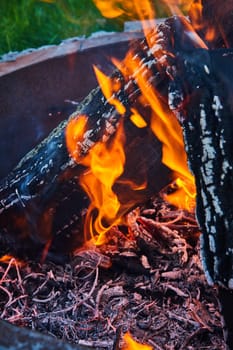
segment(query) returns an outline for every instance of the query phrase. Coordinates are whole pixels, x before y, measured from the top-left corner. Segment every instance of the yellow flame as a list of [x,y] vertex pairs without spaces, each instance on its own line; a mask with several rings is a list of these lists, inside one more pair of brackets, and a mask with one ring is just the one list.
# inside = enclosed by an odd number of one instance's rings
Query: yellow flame
[[105,142],[97,142],[90,150],[87,156],[82,160],[79,161],[88,167],[88,170],[81,175],[80,179],[80,183],[88,195],[91,201],[91,204],[88,210],[85,223],[85,234],[87,238],[91,235],[96,244],[102,244],[105,240],[105,234],[113,224],[119,224],[123,219],[119,215],[120,203],[112,188],[119,176],[123,173],[125,160],[124,148],[124,135],[122,122],[119,127],[110,144]]
[[66,145],[69,152],[73,159],[77,161],[78,162],[80,158],[80,147],[79,147],[83,140],[84,134],[86,129],[87,117],[84,115],[78,115],[76,118],[70,119],[67,125],[66,130]]
[[147,123],[143,117],[139,114],[135,108],[131,108],[132,115],[131,113],[130,120],[139,128],[143,128],[147,126]]
[[115,94],[120,90],[121,84],[118,78],[111,78],[106,75],[102,72],[95,66],[94,67],[94,71],[96,75],[99,84],[104,95],[110,104],[114,105],[116,109],[120,114],[124,114],[125,112],[125,108],[123,104],[116,98]]
[[122,350],[153,350],[153,347],[152,347],[148,345],[144,345],[134,340],[129,332],[125,333],[123,338],[124,342],[124,344],[122,348]]

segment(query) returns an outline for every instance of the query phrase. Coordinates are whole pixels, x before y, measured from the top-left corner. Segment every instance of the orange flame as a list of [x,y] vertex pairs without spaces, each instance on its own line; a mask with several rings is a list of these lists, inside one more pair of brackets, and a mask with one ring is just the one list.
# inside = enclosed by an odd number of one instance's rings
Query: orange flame
[[[140,89],[144,103],[149,104],[154,112],[151,119],[150,126],[153,132],[162,143],[163,152],[162,155],[162,162],[174,172],[174,179],[177,178],[176,183],[179,189],[179,190],[165,198],[178,207],[190,210],[195,208],[195,185],[193,176],[188,169],[187,158],[184,145],[182,131],[180,126],[175,116],[168,108],[159,96],[157,92],[150,83],[152,77],[152,73],[146,65],[142,65],[139,58],[134,56],[129,52],[124,60],[122,64],[114,59],[113,62],[126,78],[129,74],[134,77]],[[137,120],[144,121],[143,117],[137,112]],[[137,124],[135,120],[135,125],[139,127],[142,125],[146,127],[146,123]],[[135,111],[134,109],[131,118],[135,116]]]
[[217,35],[216,28],[212,25],[203,20],[203,0],[197,0],[191,4],[189,11],[189,15],[192,21],[192,24],[195,31],[202,31],[202,35],[204,35],[206,41],[210,43],[214,41],[216,39]]
[[[194,179],[188,168],[187,161],[187,156],[185,151],[181,127],[175,117],[162,102],[154,88],[149,82],[153,78],[149,68],[142,66],[139,58],[134,56],[129,52],[123,62],[120,63],[113,59],[113,62],[121,72],[126,79],[129,74],[134,77],[142,93],[145,102],[150,104],[154,112],[151,121],[151,128],[155,135],[163,143],[163,163],[174,171],[174,178],[177,178],[177,186],[181,189],[166,198],[177,206],[187,209],[194,208],[195,204],[195,188]],[[156,43],[151,38],[151,24],[154,28],[156,23],[150,22],[150,26],[144,20],[154,21],[155,17],[155,11],[151,1],[147,0],[143,1],[138,1],[134,0],[129,2],[134,4],[138,17],[142,20],[143,30],[149,47],[152,48]],[[112,15],[111,6],[115,10],[120,1],[109,1],[99,0],[95,0],[95,4],[99,8],[101,12],[107,16]],[[177,3],[182,6],[190,4],[189,1],[164,0],[174,14],[182,15]],[[187,31],[192,32],[192,35],[198,47],[206,48],[205,44],[199,37],[190,23],[184,19],[184,24]],[[146,127],[147,124],[143,117],[134,109],[130,118],[133,123],[139,127]],[[108,2],[108,14],[104,10],[104,4]],[[163,56],[164,52],[157,53]],[[124,1],[126,8],[128,2]],[[171,53],[166,54],[171,55]]]
[[110,78],[107,76],[102,72],[95,66],[94,67],[94,71],[96,75],[98,82],[101,87],[103,93],[106,98],[110,104],[112,104],[120,114],[124,114],[125,112],[125,108],[123,104],[115,97],[115,93],[117,93],[120,89],[121,85],[119,80],[112,78]]
[[[86,129],[87,119],[86,115],[81,115],[69,121],[66,133],[67,147],[72,157],[79,163],[87,167],[87,169],[80,178],[80,183],[90,198],[91,203],[86,216],[85,229],[86,238],[93,237],[96,244],[102,244],[105,240],[105,234],[111,226],[125,222],[121,215],[125,212],[125,204],[122,204],[113,189],[115,183],[121,183],[120,176],[124,173],[125,159],[124,146],[125,140],[123,124],[123,118],[119,123],[116,133],[107,140],[103,140],[93,145],[88,154],[83,157],[79,154]],[[173,171],[177,186],[180,190],[166,197],[175,205],[189,210],[194,207],[195,195],[195,188],[194,179],[187,166],[187,157],[184,146],[181,127],[175,117],[152,84],[153,74],[148,65],[144,65],[138,56],[129,51],[122,63],[113,59],[113,62],[124,77],[126,82],[130,79],[135,80],[142,94],[138,99],[142,105],[150,105],[153,112],[150,120],[144,118],[133,104],[131,110],[130,121],[139,128],[149,127],[161,142],[163,153],[162,162]],[[142,20],[154,21],[155,11],[150,0],[139,1],[111,0],[93,0],[104,16],[113,18],[121,15],[127,11],[134,13]],[[125,116],[126,108],[117,96],[122,87],[122,83],[118,77],[108,77],[96,67],[94,67],[97,80],[108,103],[112,104],[121,116]],[[143,24],[145,35],[149,48],[153,48],[156,44],[156,35],[151,35],[151,30],[147,24]],[[204,43],[198,37],[189,23],[185,18],[183,24],[187,30],[194,32],[193,37],[199,47],[205,47]],[[145,178],[141,184],[134,184],[129,178],[123,182],[132,189],[136,190],[147,187]],[[176,5],[177,1],[166,0],[166,2],[174,12],[179,11]],[[155,56],[160,54],[160,59],[166,53],[159,51],[151,50]],[[173,53],[166,52],[167,57]],[[162,63],[166,65],[166,60]]]
[[78,162],[80,158],[80,145],[83,140],[84,134],[86,129],[87,117],[84,115],[79,115],[75,118],[71,119],[70,120],[67,125],[66,130],[66,142],[67,148],[72,158]]
[[123,338],[124,342],[124,344],[122,348],[122,350],[151,350],[154,348],[148,345],[144,345],[138,342],[133,339],[129,332],[126,332]]
[[24,261],[14,257],[15,256],[9,255],[5,254],[7,255],[2,256],[0,259],[0,263],[4,263],[7,264],[12,263],[16,264],[20,267],[23,267],[26,263]]
[[[85,228],[85,233],[87,237],[90,233],[94,239],[97,233],[99,235],[96,240],[96,244],[102,244],[105,240],[104,236],[111,226],[122,222],[122,218],[119,215],[120,203],[112,188],[115,182],[122,173],[124,169],[125,157],[123,146],[124,144],[124,136],[122,123],[121,122],[114,138],[109,144],[104,142],[99,142],[94,145],[85,159],[84,163],[88,166],[90,170],[86,172],[81,176],[80,181],[84,189],[91,199],[91,203],[86,217]],[[96,218],[94,213],[98,214]]]
[[105,142],[104,141],[96,142],[85,157],[81,157],[79,151],[78,142],[82,140],[83,134],[85,130],[86,118],[84,115],[72,120],[68,124],[66,133],[67,143],[67,147],[70,153],[77,162],[87,167],[87,169],[80,177],[80,183],[91,200],[91,203],[87,213],[84,230],[87,239],[91,236],[95,241],[96,244],[101,244],[105,241],[104,236],[105,232],[114,224],[119,224],[123,220],[119,215],[120,203],[112,188],[119,176],[123,173],[125,160],[124,147],[124,139],[123,124],[120,122],[116,133],[112,139]]

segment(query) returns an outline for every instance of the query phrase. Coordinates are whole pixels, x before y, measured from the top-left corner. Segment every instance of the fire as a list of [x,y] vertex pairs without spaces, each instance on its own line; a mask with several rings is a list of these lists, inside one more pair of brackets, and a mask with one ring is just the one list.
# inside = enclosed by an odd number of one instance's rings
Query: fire
[[[163,143],[163,163],[173,170],[174,174],[174,179],[177,179],[176,186],[180,189],[171,195],[167,196],[167,199],[176,206],[190,210],[195,208],[195,186],[194,179],[188,168],[187,161],[187,156],[185,151],[181,127],[175,117],[162,102],[158,95],[157,91],[148,83],[152,77],[149,67],[141,67],[141,63],[139,58],[135,57],[129,52],[122,63],[112,60],[125,78],[129,73],[134,77],[143,95],[145,102],[149,103],[154,112],[151,121],[151,128],[155,135]],[[147,0],[141,2],[134,0],[129,2],[134,6],[138,17],[142,22],[144,32],[148,45],[152,51],[156,43],[151,38],[151,28],[155,28],[155,9],[151,1]],[[119,2],[113,0],[109,1],[99,0],[93,0],[103,15],[112,17],[120,15],[115,10],[118,5],[124,4],[126,10],[129,1]],[[187,10],[190,5],[191,1],[164,0],[169,9],[174,14],[182,15],[180,7]],[[207,48],[205,44],[196,33],[195,30],[187,20],[184,20],[185,29],[192,34],[193,39],[198,47]],[[143,117],[138,112],[134,110],[130,119],[139,127],[145,127],[146,123]],[[201,17],[201,1],[197,1],[195,9],[191,10]],[[108,3],[108,11],[105,12],[104,4]],[[144,20],[150,20],[149,26]],[[158,54],[162,56],[165,52],[159,52]],[[120,8],[123,12],[124,7]],[[166,53],[168,56],[172,53]],[[113,13],[110,8],[114,9]]]
[[88,170],[84,172],[80,179],[80,182],[84,189],[91,199],[91,204],[86,215],[85,228],[85,235],[88,237],[90,233],[93,239],[94,238],[96,244],[102,244],[105,240],[104,235],[113,224],[120,224],[123,220],[119,215],[120,203],[112,188],[115,182],[122,173],[123,173],[125,160],[124,148],[124,140],[123,125],[121,122],[114,138],[114,139],[109,142],[97,142],[92,148],[88,154],[81,163],[87,166]]
[[[124,139],[123,124],[121,121],[113,139],[107,141],[100,141],[95,143],[87,155],[82,157],[80,154],[79,144],[82,140],[86,124],[86,117],[82,115],[72,120],[68,124],[66,132],[67,144],[67,148],[74,159],[80,164],[84,165],[87,169],[80,177],[80,183],[90,198],[91,203],[86,216],[84,231],[87,240],[92,237],[96,244],[101,244],[105,241],[104,236],[105,232],[114,224],[120,224],[124,219],[119,215],[120,203],[112,188],[119,176],[123,173],[125,160],[124,147]],[[122,110],[120,105],[117,100],[112,100],[113,104],[117,107]],[[103,78],[105,83],[107,78]],[[105,85],[104,90],[108,88]],[[101,76],[99,71],[99,77]]]
[[[73,159],[87,168],[80,178],[80,183],[90,198],[91,203],[86,216],[85,227],[85,234],[87,238],[91,236],[97,244],[102,244],[105,240],[105,234],[111,226],[124,222],[123,214],[128,210],[121,202],[113,189],[116,183],[121,181],[120,176],[124,173],[125,160],[124,145],[125,141],[124,130],[124,120],[126,112],[126,108],[123,103],[118,97],[118,92],[122,89],[121,82],[118,78],[107,76],[96,67],[94,67],[97,80],[108,103],[113,105],[121,118],[118,124],[116,133],[107,139],[94,143],[86,156],[80,156],[80,146],[86,132],[87,116],[81,115],[69,122],[66,130],[67,147]],[[174,205],[191,210],[195,205],[195,188],[194,179],[188,168],[181,127],[163,99],[152,84],[153,78],[153,73],[148,65],[144,65],[133,51],[129,51],[124,60],[120,63],[113,59],[113,62],[124,78],[126,83],[130,79],[135,81],[141,92],[138,102],[144,105],[150,105],[153,112],[149,121],[136,107],[137,103],[131,106],[129,118],[134,125],[139,128],[150,128],[162,144],[162,162],[173,171],[176,187],[180,189],[167,197]],[[93,0],[96,5],[104,16],[114,18],[126,14],[141,19],[148,46],[157,59],[164,57],[172,57],[172,53],[155,50],[156,44],[156,35],[151,35],[151,24],[155,29],[155,9],[149,0],[142,1],[112,0]],[[191,32],[197,47],[206,47],[188,21],[184,18],[183,23],[187,31]],[[139,184],[135,184],[129,179],[125,179],[125,184],[132,189],[137,190],[146,187],[146,178]],[[180,13],[176,1],[166,0],[166,3],[174,13]],[[201,15],[201,5],[198,1],[195,9],[196,23]],[[180,1],[180,5],[185,6],[189,1]],[[150,26],[143,20],[150,20]],[[162,64],[166,65],[166,58]]]
[[128,331],[124,336],[123,339],[125,344],[123,345],[122,350],[150,350],[154,349],[152,347],[148,345],[144,345],[140,343],[135,341],[132,337]]
[[[194,178],[188,169],[187,160],[187,155],[185,150],[181,128],[175,116],[168,108],[159,97],[157,92],[150,83],[153,74],[147,66],[141,64],[140,59],[129,52],[122,64],[113,59],[113,61],[117,67],[125,77],[127,79],[128,74],[132,75],[136,81],[142,93],[142,97],[145,103],[149,104],[153,110],[153,115],[151,119],[150,126],[153,132],[162,143],[163,151],[162,162],[174,172],[174,179],[177,179],[176,184],[179,190],[165,198],[178,207],[190,210],[194,208],[195,204],[195,187]],[[146,123],[141,115],[134,110],[131,118],[135,119],[135,125],[145,127]],[[151,46],[154,44],[148,35],[148,40]],[[135,114],[140,122],[136,123]]]
[[[216,29],[213,24],[207,23],[203,19],[203,0],[197,0],[191,4],[189,11],[189,15],[192,20],[193,27],[195,31],[202,31],[206,41],[209,43],[213,42],[216,39],[217,35]],[[225,43],[227,47],[227,40]],[[221,28],[218,29],[221,31]],[[220,18],[220,13],[219,16]]]
[[9,255],[5,254],[7,255],[2,256],[0,259],[0,263],[9,264],[9,265],[14,264],[20,267],[23,267],[26,263],[24,261],[14,257],[15,256]]
[[85,115],[79,115],[78,117],[70,120],[67,126],[66,131],[66,142],[67,148],[72,158],[78,162],[80,157],[80,148],[79,146],[83,139],[86,128],[87,118]]
[[94,65],[94,70],[99,84],[101,87],[102,91],[108,102],[114,106],[119,113],[123,115],[125,112],[125,108],[123,104],[115,97],[115,93],[117,93],[120,89],[120,84],[119,80],[113,78],[113,79],[110,78],[103,73],[95,66]]

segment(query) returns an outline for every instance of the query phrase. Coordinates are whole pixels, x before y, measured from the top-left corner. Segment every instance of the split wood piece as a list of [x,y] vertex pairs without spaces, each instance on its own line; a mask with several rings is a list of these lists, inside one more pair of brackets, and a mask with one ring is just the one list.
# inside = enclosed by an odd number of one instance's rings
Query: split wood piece
[[[89,200],[78,183],[79,177],[85,170],[83,166],[75,162],[70,156],[67,150],[65,136],[67,123],[71,120],[75,120],[81,115],[85,115],[87,119],[87,128],[80,146],[80,157],[86,155],[93,144],[99,141],[111,142],[112,138],[116,131],[119,121],[123,119],[126,138],[124,149],[126,156],[126,162],[124,172],[113,188],[122,204],[118,215],[123,215],[137,205],[146,201],[170,182],[170,170],[161,163],[162,155],[161,144],[150,129],[151,106],[142,104],[142,94],[133,76],[123,78],[122,74],[116,70],[112,75],[111,79],[115,80],[120,87],[118,92],[114,95],[125,108],[125,113],[121,116],[112,104],[104,97],[100,88],[94,89],[78,107],[77,111],[70,117],[69,121],[65,120],[42,142],[22,159],[18,165],[0,184],[0,239],[2,243],[6,242],[7,247],[1,246],[1,254],[9,252],[21,257],[40,258],[44,248],[49,247],[48,257],[56,259],[62,259],[62,253],[67,254],[79,246],[83,244],[83,223],[85,211],[89,204]],[[155,87],[160,83],[161,79],[157,69],[157,64],[144,39],[134,43],[133,51],[139,55],[143,66],[147,62],[154,74],[153,80],[147,83]],[[132,108],[138,110],[143,116],[149,126],[142,128],[138,128],[131,120]],[[134,190],[127,184],[129,179],[138,185],[147,182],[146,189]]]
[[[201,230],[201,252],[203,266],[208,282],[213,285],[225,286],[226,292],[221,294],[220,303],[225,304],[224,298],[230,299],[233,287],[233,194],[233,155],[232,151],[233,143],[232,133],[233,107],[231,102],[233,91],[232,80],[233,82],[232,58],[233,50],[210,52],[201,50],[196,56],[198,62],[194,63],[191,55],[186,57],[182,70],[186,78],[185,83],[185,91],[182,87],[183,99],[189,99],[188,104],[178,112],[182,122],[189,163],[195,177],[197,192],[196,214]],[[223,307],[222,312],[228,327],[228,331],[226,339],[229,349],[233,349],[232,325],[233,319],[231,313],[231,323],[229,319],[227,309]],[[179,87],[176,93],[182,92]]]
[[[212,285],[216,284],[226,291],[220,295],[220,304],[225,305],[232,299],[233,279],[233,161],[233,143],[232,133],[233,107],[232,103],[233,87],[232,83],[233,79],[233,49],[209,50],[196,47],[198,43],[192,42],[188,35],[183,38],[182,30],[183,22],[177,18],[169,22],[170,26],[164,29],[166,39],[163,42],[163,49],[174,53],[179,46],[179,52],[175,57],[169,72],[170,80],[168,84],[168,103],[170,107],[176,114],[183,128],[185,142],[190,168],[195,176],[197,195],[196,215],[201,231],[201,253],[203,266],[208,282]],[[226,335],[226,342],[230,349],[233,349],[232,327],[233,321],[232,313],[229,320],[229,315],[227,308],[223,306],[222,313],[225,320],[227,330]]]
[[48,349],[53,350],[90,350],[95,348],[93,347],[78,345],[72,345],[70,344],[42,334],[22,327],[17,327],[7,322],[0,320],[0,331],[1,335],[0,340],[0,348],[3,350],[11,349],[18,350],[22,349],[27,350],[34,350],[39,349],[44,350]]

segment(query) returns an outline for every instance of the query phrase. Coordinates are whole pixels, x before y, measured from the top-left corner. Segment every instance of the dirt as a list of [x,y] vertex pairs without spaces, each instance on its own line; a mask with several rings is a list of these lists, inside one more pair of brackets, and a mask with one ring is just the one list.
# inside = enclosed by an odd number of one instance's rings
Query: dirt
[[56,337],[74,344],[86,345],[94,349],[121,349],[124,344],[123,337],[127,331],[138,342],[149,345],[156,350],[206,349],[217,350],[224,349],[224,344],[220,316],[215,289],[207,284],[199,257],[199,230],[193,214],[173,207],[165,202],[161,197],[156,197],[145,206],[136,209],[128,215],[128,225],[111,228],[106,237],[106,243],[98,248],[89,242],[81,249],[77,250],[71,258],[70,262],[64,265],[57,265],[51,262],[37,263],[32,261],[22,262],[7,256],[0,266],[0,317],[16,325],[30,328]]

